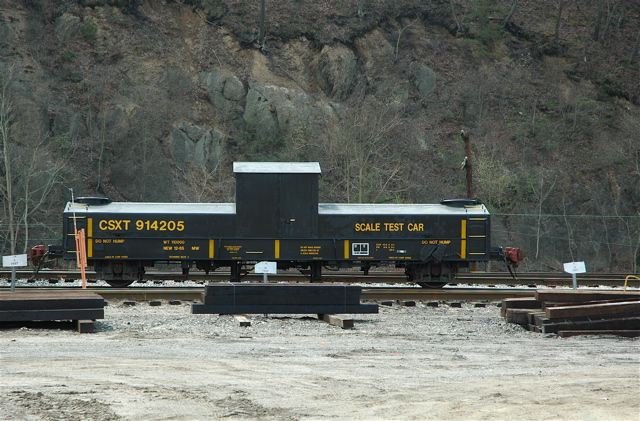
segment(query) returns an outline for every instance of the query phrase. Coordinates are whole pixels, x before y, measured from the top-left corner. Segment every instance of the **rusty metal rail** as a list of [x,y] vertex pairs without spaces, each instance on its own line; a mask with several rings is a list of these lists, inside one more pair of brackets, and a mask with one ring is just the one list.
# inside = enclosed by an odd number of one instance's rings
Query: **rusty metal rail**
[[[478,272],[467,274],[459,274],[457,278],[457,283],[485,285],[499,284],[514,285],[536,285],[559,286],[572,286],[572,275],[565,273],[527,273],[517,274],[517,279],[513,279],[510,274],[506,273],[486,272]],[[623,286],[627,274],[610,274],[584,273],[578,275],[577,278],[580,285],[587,286],[595,285],[602,286]]]
[[467,301],[490,302],[497,302],[505,298],[531,297],[535,296],[535,289],[525,288],[508,288],[504,289],[492,288],[451,288],[435,289],[413,288],[403,288],[394,287],[390,288],[363,288],[362,299],[379,300],[400,300],[439,301]]
[[[492,288],[460,288],[426,289],[414,287],[364,287],[361,299],[366,300],[405,300],[430,301],[479,301],[488,302],[497,301],[508,298],[535,296],[535,289],[525,288],[508,288],[504,289]],[[86,290],[99,294],[106,300],[123,300],[144,301],[165,300],[200,301],[204,291],[204,287],[135,287],[123,288],[101,287],[90,287]],[[65,290],[78,291],[80,287],[18,287],[17,291],[35,294],[47,294],[53,291],[59,292]]]
[[[517,279],[513,279],[508,273],[496,272],[475,272],[467,274],[459,274],[457,278],[457,284],[480,285],[519,285],[536,286],[540,285],[555,286],[570,286],[572,282],[571,274],[561,273],[523,273],[517,275]],[[355,272],[346,272],[324,273],[324,279],[328,282],[335,282],[371,284],[407,284],[406,279],[403,272],[371,272],[367,275]],[[144,277],[147,282],[160,282],[170,280],[177,282],[186,281],[228,281],[230,276],[229,272],[218,272],[206,274],[197,270],[186,276],[178,272],[164,271],[148,271]],[[33,271],[22,270],[17,272],[18,279],[26,280],[28,279],[49,280],[51,283],[78,280],[82,277],[78,270],[43,270],[34,275]],[[579,284],[585,286],[597,285],[604,286],[624,286],[626,274],[595,274],[585,273],[578,276]],[[270,281],[279,282],[306,282],[307,278],[296,272],[291,272],[268,276]],[[262,281],[262,275],[249,274],[242,279],[248,281]],[[11,275],[10,271],[0,271],[0,277],[9,282]],[[87,271],[87,276],[90,281],[96,282],[96,274],[92,271]]]

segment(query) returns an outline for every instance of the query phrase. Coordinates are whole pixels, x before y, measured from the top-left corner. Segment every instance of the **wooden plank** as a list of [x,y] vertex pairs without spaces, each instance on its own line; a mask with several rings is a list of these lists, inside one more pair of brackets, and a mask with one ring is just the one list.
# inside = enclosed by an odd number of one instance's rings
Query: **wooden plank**
[[343,285],[314,283],[282,284],[250,282],[244,283],[231,283],[210,283],[205,288],[205,295],[236,295],[240,293],[254,294],[257,293],[269,296],[288,295],[299,295],[336,296],[341,296],[352,294],[358,297],[361,293],[362,287],[354,285]]
[[535,292],[537,301],[552,302],[567,302],[594,301],[623,298],[634,299],[640,299],[640,291],[617,291],[573,290],[539,290]]
[[93,333],[94,331],[94,321],[92,320],[77,320],[77,329],[79,333]]
[[558,331],[558,335],[563,338],[580,335],[612,335],[626,337],[640,337],[640,330],[562,330]]
[[81,290],[69,290],[62,292],[49,291],[39,292],[35,291],[31,292],[24,292],[20,291],[16,292],[0,291],[0,303],[4,301],[29,300],[30,299],[55,299],[78,298],[102,298],[99,294],[87,291],[85,292]]
[[344,313],[348,314],[353,313],[378,313],[378,304],[362,304],[350,306],[346,305],[208,305],[197,303],[192,304],[192,314],[327,314]]
[[340,327],[343,329],[349,329],[354,327],[354,321],[352,318],[348,318],[344,316],[331,314],[318,314],[318,319],[323,320],[327,322],[332,325]]
[[104,319],[104,309],[100,309],[65,309],[43,310],[22,310],[0,311],[0,321],[42,321],[61,320]]
[[312,305],[334,303],[339,303],[351,305],[357,304],[361,301],[359,295],[351,297],[324,295],[326,296],[320,296],[313,294],[291,295],[267,295],[259,293],[245,292],[234,295],[223,296],[213,295],[205,295],[203,298],[203,303],[209,305],[216,305],[230,303],[245,305],[263,304],[267,303],[277,305],[302,304],[307,304]]
[[19,291],[15,292],[5,291],[0,291],[0,302],[5,301],[22,300],[40,298],[45,298],[49,299],[53,298],[57,299],[72,298],[102,298],[99,294],[84,290],[79,289],[77,290],[68,290],[59,292],[53,291],[33,291],[29,292]]
[[574,320],[568,319],[551,323],[541,324],[541,333],[556,333],[562,330],[640,330],[640,316],[636,317],[628,317],[594,320]]
[[529,324],[535,325],[536,323],[536,318],[537,316],[539,321],[541,317],[546,317],[546,313],[542,311],[532,311],[527,314],[527,320]]
[[506,310],[506,314],[505,319],[507,323],[512,323],[524,325],[529,324],[528,319],[528,314],[533,311],[530,309],[510,308]]
[[243,293],[232,296],[203,296],[203,303],[207,305],[222,305],[230,303],[234,303],[238,305],[257,305],[266,304],[279,305],[300,304],[311,305],[334,304],[358,304],[360,301],[359,297],[349,300],[345,300],[344,297],[332,297],[330,296],[322,297],[306,295],[289,295],[273,296],[246,294]]
[[502,300],[501,304],[501,308],[506,310],[508,308],[516,308],[537,309],[541,309],[541,303],[533,297],[518,297],[514,298],[506,298]]
[[502,300],[501,305],[501,316],[506,318],[506,313],[507,309],[511,308],[528,309],[540,309],[542,304],[533,297],[518,297],[516,298],[507,298]]
[[104,301],[103,297],[95,293],[84,291],[66,291],[64,292],[48,292],[44,293],[30,292],[0,293],[0,311],[21,310],[55,309],[68,308],[104,308]]
[[234,318],[238,323],[240,327],[247,327],[251,326],[251,322],[244,316],[240,315],[233,315]]
[[270,304],[277,305],[302,304],[316,305],[321,304],[343,304],[354,305],[359,303],[362,290],[360,286],[340,285],[294,284],[275,284],[253,283],[242,284],[228,283],[207,285],[202,301],[206,305],[220,305],[231,303],[242,305]]
[[0,301],[0,311],[27,310],[52,310],[66,308],[104,308],[104,301],[102,297],[96,298],[50,298],[44,299],[39,297],[25,300],[10,300]]
[[552,307],[575,306],[593,304],[615,303],[620,302],[624,302],[633,301],[628,298],[621,298],[619,299],[602,300],[588,301],[564,302],[542,302],[542,309],[550,308]]
[[552,319],[546,317],[546,312],[542,314],[536,314],[535,317],[541,320],[535,319],[539,322],[543,324],[568,322],[589,321],[614,320],[613,319],[640,317],[640,313],[611,314],[607,315],[584,316],[580,317],[562,318],[558,318]]
[[640,300],[636,301],[613,303],[593,304],[557,307],[550,307],[545,310],[548,318],[565,318],[591,316],[595,316],[613,314],[633,313],[640,312]]
[[546,313],[540,313],[536,312],[536,313],[532,315],[534,322],[535,326],[541,326],[545,324],[550,323],[550,319],[546,318]]
[[87,290],[79,289],[69,289],[58,291],[54,291],[50,289],[48,290],[42,290],[20,291],[11,292],[9,291],[0,291],[0,301],[4,299],[12,299],[15,297],[33,297],[37,296],[44,297],[53,296],[57,297],[74,296],[100,296],[99,294]]

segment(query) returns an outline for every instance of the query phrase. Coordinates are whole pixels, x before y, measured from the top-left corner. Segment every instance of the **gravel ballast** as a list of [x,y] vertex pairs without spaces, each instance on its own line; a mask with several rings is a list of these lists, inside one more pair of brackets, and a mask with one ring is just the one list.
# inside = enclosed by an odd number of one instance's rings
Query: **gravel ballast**
[[105,319],[96,321],[94,334],[79,334],[69,325],[35,324],[19,327],[0,326],[0,420],[215,420],[226,419],[307,420],[326,419],[361,420],[483,419],[500,420],[551,419],[638,420],[640,416],[640,341],[609,336],[561,338],[524,331],[520,326],[505,323],[495,303],[480,307],[464,302],[459,309],[443,303],[436,307],[419,302],[414,307],[380,306],[380,314],[354,315],[355,328],[343,329],[304,315],[246,315],[252,326],[242,328],[232,316],[191,314],[191,303],[161,302],[159,306],[140,301],[133,306],[113,300],[105,308]]

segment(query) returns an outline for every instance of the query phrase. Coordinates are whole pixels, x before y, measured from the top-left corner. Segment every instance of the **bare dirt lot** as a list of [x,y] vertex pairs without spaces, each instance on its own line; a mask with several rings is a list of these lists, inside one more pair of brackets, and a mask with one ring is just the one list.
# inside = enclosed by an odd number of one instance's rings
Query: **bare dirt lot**
[[531,333],[503,322],[495,304],[480,309],[465,303],[462,308],[441,307],[380,307],[380,314],[356,315],[354,329],[343,330],[307,316],[248,315],[253,325],[241,328],[232,316],[192,315],[190,304],[151,306],[144,302],[132,307],[115,301],[105,308],[105,319],[96,322],[96,333],[83,334],[49,325],[22,327],[0,326],[0,420],[206,420],[237,419],[284,420],[424,420],[480,419],[501,420],[640,420],[640,340],[606,336],[561,338],[551,335]]

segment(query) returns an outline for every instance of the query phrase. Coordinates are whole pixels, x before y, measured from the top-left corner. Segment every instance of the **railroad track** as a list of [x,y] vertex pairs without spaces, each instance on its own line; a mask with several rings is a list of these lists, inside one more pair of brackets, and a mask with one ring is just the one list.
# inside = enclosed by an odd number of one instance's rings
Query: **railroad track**
[[[572,286],[572,278],[570,274],[562,273],[528,273],[518,274],[515,280],[510,274],[498,272],[475,272],[467,274],[459,274],[457,280],[458,284],[473,285],[523,285],[531,287],[544,286]],[[402,272],[371,272],[367,275],[357,272],[326,273],[324,277],[327,282],[335,282],[369,284],[381,283],[386,284],[406,284],[406,278]],[[182,281],[195,281],[199,282],[212,281],[223,282],[229,280],[230,273],[226,272],[215,272],[207,275],[203,272],[193,272],[187,276],[177,272],[163,271],[148,271],[144,277],[145,282]],[[32,271],[26,270],[16,271],[17,280],[47,280],[51,283],[70,282],[80,279],[80,272],[75,270],[43,270],[36,274]],[[587,273],[578,275],[578,284],[584,286],[607,286],[614,287],[623,285],[627,274],[594,274]],[[269,281],[278,282],[307,282],[306,278],[298,273],[283,273],[269,276]],[[262,281],[262,275],[250,273],[244,277],[243,281]],[[0,277],[6,282],[11,282],[11,271],[0,271]],[[96,281],[96,273],[88,270],[87,277],[89,281]],[[632,281],[629,286],[640,286],[640,282]]]
[[[363,287],[361,300],[383,300],[450,301],[464,301],[493,302],[508,298],[535,296],[535,289],[527,288],[470,288],[448,287],[440,289],[428,289],[413,287]],[[106,300],[152,301],[161,300],[200,301],[205,287],[137,287],[119,288],[90,286],[86,290],[99,294]],[[35,295],[68,290],[78,291],[81,287],[48,287],[20,286],[15,289],[20,292],[28,292]],[[7,288],[0,288],[0,292],[7,291]]]
[[[513,279],[510,274],[506,273],[486,272],[477,272],[475,273],[458,275],[457,279],[458,283],[487,285],[494,284],[519,285],[545,285],[568,286],[572,285],[572,275],[565,273],[529,273],[517,274],[517,279]],[[622,286],[628,274],[604,274],[584,273],[578,275],[577,278],[580,285],[587,286],[595,285],[600,286]]]

